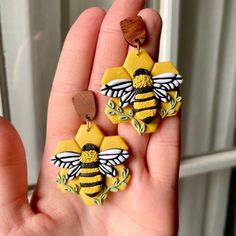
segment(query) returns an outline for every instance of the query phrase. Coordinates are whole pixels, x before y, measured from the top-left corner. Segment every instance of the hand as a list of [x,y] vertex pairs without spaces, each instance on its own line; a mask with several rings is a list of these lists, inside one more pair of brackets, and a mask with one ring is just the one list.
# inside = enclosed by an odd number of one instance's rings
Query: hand
[[[147,41],[144,47],[156,61],[157,59],[162,22],[159,15],[151,9],[143,9],[143,0],[116,0],[107,14],[100,8],[92,8],[84,11],[71,28],[67,36],[61,55],[52,88],[49,103],[46,142],[39,180],[31,204],[27,199],[27,176],[24,149],[16,130],[5,120],[0,118],[0,235],[22,235],[26,236],[43,235],[113,235],[176,235],[178,228],[178,215],[177,190],[179,163],[179,117],[167,118],[161,123],[156,132],[151,135],[139,136],[130,124],[123,123],[117,127],[108,120],[103,112],[107,98],[99,94],[101,79],[105,69],[109,67],[116,67],[122,65],[127,53],[128,47],[120,30],[119,22],[126,17],[139,14],[145,21],[148,33]],[[110,195],[102,207],[96,207],[86,206],[80,198],[73,194],[66,194],[61,192],[55,183],[55,179],[58,169],[50,163],[50,158],[59,140],[69,139],[73,138],[81,123],[73,107],[72,98],[78,91],[89,89],[95,91],[97,95],[98,113],[95,121],[107,135],[118,134],[122,136],[130,148],[131,156],[129,161],[126,165],[131,169],[132,178],[126,190]]]

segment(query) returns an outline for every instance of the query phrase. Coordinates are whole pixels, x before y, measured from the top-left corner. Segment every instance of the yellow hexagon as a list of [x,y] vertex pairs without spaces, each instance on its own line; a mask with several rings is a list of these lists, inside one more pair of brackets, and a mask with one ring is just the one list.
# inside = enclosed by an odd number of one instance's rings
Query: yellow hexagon
[[124,141],[121,136],[115,135],[117,136],[109,136],[105,137],[100,147],[100,150],[101,152],[112,148],[117,148],[125,150],[128,150],[128,147]]
[[117,67],[115,68],[110,68],[106,69],[106,70],[103,76],[101,83],[101,85],[105,85],[106,84],[112,80],[121,79],[130,79],[130,80],[132,79],[128,72],[127,71],[124,67]]
[[152,59],[148,53],[144,50],[141,50],[140,55],[137,55],[137,50],[130,50],[123,65],[125,68],[133,78],[133,76],[134,73],[137,69],[142,68],[146,69],[151,72],[152,68],[154,64],[153,60]]
[[62,153],[60,152],[70,151],[74,152],[81,153],[81,149],[78,145],[76,141],[74,139],[72,140],[68,140],[60,141],[56,147],[54,153],[55,154]]
[[76,135],[75,139],[81,148],[86,144],[91,143],[89,144],[93,144],[99,148],[104,138],[104,136],[100,129],[99,128],[96,124],[92,124],[89,131],[88,130],[87,131],[88,127],[86,124],[82,124],[84,125],[81,125]]
[[152,69],[151,74],[154,75],[158,75],[160,74],[169,72],[170,73],[179,74],[178,70],[175,67],[171,62],[158,62],[156,63],[155,63]]

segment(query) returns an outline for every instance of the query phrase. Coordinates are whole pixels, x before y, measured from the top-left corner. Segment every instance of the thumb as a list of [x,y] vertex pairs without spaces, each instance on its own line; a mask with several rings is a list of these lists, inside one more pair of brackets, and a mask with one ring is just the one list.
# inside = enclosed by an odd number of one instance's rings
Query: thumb
[[27,179],[26,164],[24,148],[22,144],[21,140],[17,132],[13,126],[7,121],[4,118],[0,117],[0,226],[1,230],[9,230],[16,221],[19,221],[21,216],[23,214],[22,210],[24,206],[28,205],[27,194]]

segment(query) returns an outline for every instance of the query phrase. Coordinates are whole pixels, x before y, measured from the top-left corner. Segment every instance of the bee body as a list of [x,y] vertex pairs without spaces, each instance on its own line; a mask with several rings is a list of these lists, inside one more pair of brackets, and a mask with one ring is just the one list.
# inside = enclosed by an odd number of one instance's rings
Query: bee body
[[79,181],[81,189],[89,196],[92,197],[96,196],[102,189],[103,185],[103,177],[99,170],[98,151],[97,153],[96,148],[94,145],[88,144],[83,147],[83,150],[80,158],[81,166],[79,177]]
[[145,92],[140,91],[135,95],[133,105],[134,110],[138,118],[147,124],[151,123],[153,119],[156,115],[157,111],[157,107],[158,103],[156,98],[154,92],[151,91]]
[[150,74],[147,70],[143,69],[138,69],[134,74],[133,84],[135,96],[134,95],[133,107],[136,114],[139,119],[148,124],[151,123],[157,112],[157,107],[158,103],[154,92],[153,91],[153,82]]

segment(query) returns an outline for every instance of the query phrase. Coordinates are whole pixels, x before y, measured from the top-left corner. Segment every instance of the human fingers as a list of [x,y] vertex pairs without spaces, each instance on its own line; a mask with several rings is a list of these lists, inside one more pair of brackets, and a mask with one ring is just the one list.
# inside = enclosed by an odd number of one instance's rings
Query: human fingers
[[[119,124],[118,129],[120,135],[126,139],[132,149],[132,154],[134,161],[130,159],[130,166],[138,173],[142,173],[136,170],[141,169],[142,171],[145,167],[145,162],[146,150],[149,138],[149,135],[145,135],[139,136],[132,126],[128,123],[122,123],[124,124]],[[146,43],[141,48],[144,49],[152,56],[153,60],[157,60],[159,48],[160,38],[162,23],[161,17],[159,15],[155,10],[151,9],[143,9],[137,14],[142,17],[145,23],[147,31],[147,39]],[[134,48],[130,46],[129,50],[134,50]]]
[[154,133],[150,138],[148,147],[147,152],[147,162],[149,173],[154,180],[161,182],[165,184],[167,188],[171,187],[173,189],[177,188],[178,175],[179,171],[180,151],[180,117],[179,116],[175,117],[170,117],[163,120],[158,128],[158,132]]
[[[89,89],[99,93],[101,87],[100,83],[105,70],[111,67],[117,67],[122,65],[127,54],[128,46],[124,38],[120,28],[120,21],[130,16],[136,15],[142,8],[144,4],[144,0],[116,0],[111,7],[107,13],[106,17],[104,19],[99,36],[98,41],[91,78],[89,86]],[[99,94],[99,99],[97,99],[98,113],[96,118],[96,122],[105,130],[107,134],[113,134],[116,132],[116,128],[104,115],[105,104],[107,103],[108,98]]]
[[20,222],[26,217],[32,213],[29,207],[27,196],[27,172],[25,154],[24,150],[23,145],[17,132],[13,126],[7,121],[4,118],[0,117],[0,235],[6,235],[12,228],[17,222]]

